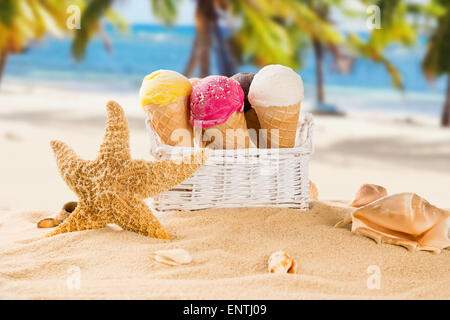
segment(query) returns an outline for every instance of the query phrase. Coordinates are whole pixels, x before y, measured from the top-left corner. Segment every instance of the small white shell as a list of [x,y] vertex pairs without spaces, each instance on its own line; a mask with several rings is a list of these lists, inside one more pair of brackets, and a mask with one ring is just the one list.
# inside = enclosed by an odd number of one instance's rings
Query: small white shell
[[288,254],[283,251],[277,251],[271,255],[268,261],[268,271],[271,273],[289,273],[293,274],[296,273],[297,265],[296,261],[289,256]]
[[160,250],[155,252],[155,260],[158,262],[174,266],[182,264],[187,264],[191,262],[192,258],[190,254],[186,250],[182,249],[173,249],[171,250]]

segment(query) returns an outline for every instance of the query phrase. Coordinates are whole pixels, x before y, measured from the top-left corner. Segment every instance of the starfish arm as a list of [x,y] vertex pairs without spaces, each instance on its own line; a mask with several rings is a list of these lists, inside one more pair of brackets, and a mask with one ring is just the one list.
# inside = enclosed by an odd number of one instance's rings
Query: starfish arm
[[51,146],[54,152],[58,168],[62,177],[72,190],[74,190],[74,184],[77,180],[77,178],[84,170],[89,161],[84,160],[79,157],[72,148],[71,148],[64,143],[63,142],[54,140],[55,141],[51,141]]
[[107,105],[107,111],[108,115],[103,142],[100,148],[99,159],[108,159],[112,157],[115,160],[126,160],[131,159],[129,143],[129,131],[128,122],[121,106],[117,103],[111,100]]
[[133,160],[129,167],[130,173],[125,176],[118,178],[127,180],[127,185],[131,192],[140,195],[143,199],[148,198],[169,190],[178,185],[189,177],[205,163],[209,155],[208,149],[202,149],[199,151],[195,152],[188,156],[174,160],[149,161],[139,160]]
[[45,237],[50,237],[56,235],[70,232],[101,228],[105,227],[108,221],[100,219],[92,213],[88,211],[84,205],[78,202],[77,208],[71,213],[69,217],[54,230],[46,235]]
[[124,230],[135,232],[145,236],[161,239],[172,239],[145,203],[141,200],[130,198],[132,199],[125,199],[116,195],[112,195],[111,202],[114,209],[114,222]]

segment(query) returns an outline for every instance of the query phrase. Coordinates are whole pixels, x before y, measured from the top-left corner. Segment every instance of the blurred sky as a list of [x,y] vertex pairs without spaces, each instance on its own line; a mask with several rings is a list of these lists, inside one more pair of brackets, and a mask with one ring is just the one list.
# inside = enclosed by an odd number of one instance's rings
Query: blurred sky
[[[156,24],[160,23],[154,16],[150,7],[150,0],[121,0],[116,2],[115,6],[118,12],[119,12],[126,17],[133,23],[145,23]],[[195,8],[195,1],[191,0],[182,0],[181,5],[178,11],[178,18],[176,24],[179,25],[193,25],[193,20]]]
[[[152,13],[149,0],[118,0],[114,7],[132,23],[159,24],[160,22]],[[332,20],[336,22],[336,23],[340,30],[367,31],[365,18],[357,19],[345,19],[339,12],[335,11],[332,15]],[[195,0],[182,0],[178,13],[178,18],[175,25],[193,25],[194,14],[195,10]],[[361,12],[363,16],[366,11],[366,7],[362,5],[360,1],[356,0],[344,0],[344,4],[348,10],[349,9]],[[425,3],[430,0],[404,0],[405,2],[412,3]]]

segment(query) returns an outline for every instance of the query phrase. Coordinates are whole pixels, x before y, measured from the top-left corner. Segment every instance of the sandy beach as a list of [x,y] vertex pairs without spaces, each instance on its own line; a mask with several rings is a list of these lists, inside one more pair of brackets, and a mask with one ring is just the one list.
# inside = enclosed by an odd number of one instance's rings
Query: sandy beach
[[[377,246],[372,240],[352,234],[348,228],[337,229],[332,227],[349,209],[335,202],[314,202],[311,210],[303,212],[289,209],[223,209],[167,214],[159,218],[176,240],[171,242],[146,238],[112,226],[99,230],[67,234],[44,240],[40,239],[48,230],[36,229],[36,221],[57,212],[65,202],[77,200],[60,177],[49,144],[50,139],[59,139],[68,143],[85,159],[95,158],[103,134],[106,102],[112,99],[123,105],[130,124],[132,154],[134,158],[148,158],[149,142],[137,93],[73,91],[41,85],[4,85],[0,99],[0,147],[2,151],[0,173],[0,298],[25,299],[67,298],[210,299],[294,299],[429,298],[450,299],[450,250],[444,250],[440,256],[425,252],[411,253],[403,248],[385,244]],[[385,186],[391,194],[402,192],[415,192],[440,208],[450,208],[448,189],[450,185],[450,131],[428,123],[410,123],[402,120],[356,116],[339,117],[317,116],[315,120],[315,152],[311,159],[310,176],[319,189],[320,200],[350,200],[361,183],[372,183]],[[268,255],[277,250],[285,250],[299,262],[299,269],[296,275],[271,275],[266,272]],[[170,267],[155,262],[152,257],[154,250],[180,248],[190,251],[194,259],[190,265]],[[380,290],[367,289],[367,268],[372,265],[379,266],[382,278]],[[81,273],[81,286],[79,290],[69,290],[65,281],[73,267]]]
[[[372,240],[355,235],[345,228],[337,229],[332,227],[348,211],[337,204],[314,202],[311,210],[305,212],[289,209],[219,209],[169,214],[161,217],[161,221],[174,238],[173,241],[151,239],[110,226],[104,229],[66,234],[46,239],[40,239],[48,230],[35,228],[36,221],[46,216],[48,212],[2,212],[0,218],[2,240],[0,274],[0,297],[18,299],[80,298],[85,299],[373,299],[448,299],[450,295],[450,250],[445,250],[440,256],[424,252],[411,253],[403,248],[386,244],[376,245]],[[267,272],[267,261],[271,253],[283,249],[298,261],[298,274],[271,274]],[[181,266],[167,266],[153,260],[153,251],[174,248],[188,250],[194,259],[190,264]],[[380,289],[373,289],[367,282],[372,273],[371,268],[380,268]],[[75,271],[80,278],[79,287],[67,285]]]

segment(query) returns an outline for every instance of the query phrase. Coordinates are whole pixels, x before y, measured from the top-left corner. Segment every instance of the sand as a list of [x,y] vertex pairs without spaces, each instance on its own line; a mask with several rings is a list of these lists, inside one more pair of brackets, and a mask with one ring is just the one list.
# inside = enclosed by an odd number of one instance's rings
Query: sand
[[[6,83],[0,95],[0,298],[24,299],[63,298],[128,298],[163,299],[268,298],[280,299],[327,298],[428,298],[450,299],[450,253],[448,249],[438,256],[425,252],[411,253],[400,247],[389,245],[376,245],[372,240],[351,234],[348,228],[334,229],[334,225],[346,210],[338,206],[319,203],[309,212],[282,209],[223,209],[169,214],[161,217],[161,221],[175,238],[173,242],[150,239],[112,227],[100,230],[75,233],[44,240],[39,239],[47,231],[37,229],[35,223],[40,219],[54,214],[65,202],[77,200],[60,177],[49,144],[52,139],[64,140],[86,159],[95,159],[101,141],[106,117],[105,104],[110,99],[116,100],[124,106],[130,124],[132,157],[148,159],[149,141],[145,128],[144,116],[136,93],[73,91],[42,86],[12,85]],[[450,131],[428,124],[412,124],[393,119],[351,117],[315,117],[315,152],[311,159],[310,176],[318,187],[321,200],[334,199],[349,200],[362,183],[372,183],[385,186],[391,194],[401,192],[415,192],[439,207],[450,208],[448,193],[450,182]],[[282,249],[298,260],[299,268],[297,275],[271,275],[266,272],[266,262],[272,252]],[[170,267],[156,263],[151,257],[154,250],[180,248],[188,250],[195,259],[187,266]],[[367,267],[377,265],[381,272],[381,290],[367,289]],[[66,281],[78,275],[77,269],[80,273],[80,290],[69,290]]]
[[[386,244],[378,245],[372,240],[353,234],[346,228],[337,229],[332,226],[349,210],[334,203],[313,202],[311,211],[269,208],[219,209],[165,214],[160,220],[174,237],[173,241],[152,239],[110,226],[103,229],[65,234],[46,239],[41,238],[48,230],[36,228],[35,223],[41,218],[47,216],[49,212],[13,212],[0,214],[0,231],[2,235],[0,254],[0,297],[16,299],[53,299],[70,298],[95,299],[344,299],[450,299],[450,250],[445,250],[439,255],[423,252],[412,253],[403,248]],[[270,254],[278,250],[284,250],[298,261],[298,274],[268,274],[267,261]],[[192,254],[193,262],[182,266],[168,266],[157,262],[152,258],[155,250],[183,248]],[[370,268],[380,268],[380,289],[368,289],[368,283]],[[70,280],[74,273],[80,275],[80,289]]]

